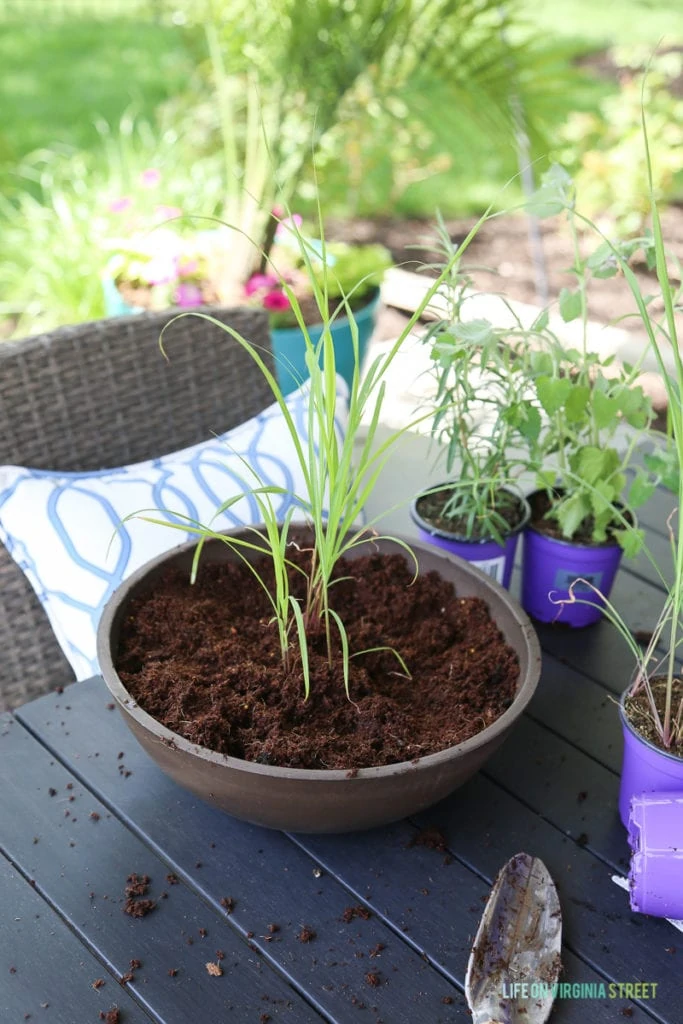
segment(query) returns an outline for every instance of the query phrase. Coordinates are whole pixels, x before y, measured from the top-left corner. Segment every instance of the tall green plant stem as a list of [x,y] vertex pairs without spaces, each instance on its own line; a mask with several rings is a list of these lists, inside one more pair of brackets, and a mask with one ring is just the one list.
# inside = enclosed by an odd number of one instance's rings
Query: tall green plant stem
[[[569,209],[569,222],[574,260],[574,271],[576,276],[580,302],[581,343],[582,363],[580,370],[581,383],[589,384],[587,362],[588,307],[586,289],[586,273],[581,256],[578,234],[573,205]],[[594,419],[592,422],[591,441],[596,447],[599,443],[599,432]]]
[[227,79],[222,52],[215,23],[210,20],[205,24],[205,36],[215,79],[216,95],[221,125],[221,139],[224,163],[225,183],[228,207],[234,210],[239,194],[239,185],[235,172],[238,165],[238,153],[235,135],[235,113],[227,85]]
[[[675,656],[680,643],[681,613],[683,602],[683,521],[680,514],[683,509],[683,408],[680,401],[683,390],[683,360],[680,352],[672,290],[668,274],[667,258],[658,206],[654,195],[652,168],[644,108],[640,111],[650,194],[656,273],[665,311],[666,331],[658,324],[653,323],[636,277],[623,253],[589,218],[578,215],[582,221],[600,236],[618,263],[630,288],[666,390],[668,406],[668,416],[679,469],[676,513],[677,525],[670,533],[674,568],[674,579],[656,628],[654,637],[639,675],[647,686],[654,717],[658,718],[649,684],[649,675],[646,662],[654,653],[655,642],[668,625],[669,635],[667,655],[666,687],[664,717],[660,722],[661,737],[665,748],[670,747],[673,738],[672,725],[673,682],[676,675]],[[670,345],[674,363],[673,379],[665,362],[660,332]],[[617,621],[619,630],[624,636],[626,627],[612,608],[610,618]]]
[[[643,107],[641,115],[649,184],[650,189],[657,276],[664,303],[669,339],[673,353],[677,387],[674,387],[664,364],[657,334],[653,329],[648,316],[650,339],[665,383],[679,465],[683,469],[683,410],[680,397],[683,393],[683,362],[679,348],[676,322],[663,239],[663,233],[657,204],[654,200],[652,164],[644,111]],[[671,718],[673,683],[675,672],[675,657],[683,591],[683,472],[679,471],[679,476],[677,516],[678,520],[674,543],[675,553],[675,574],[673,590],[664,720],[663,725],[664,741],[667,746],[671,738]],[[629,282],[633,291],[634,276],[631,271]],[[638,291],[643,307],[644,302]]]

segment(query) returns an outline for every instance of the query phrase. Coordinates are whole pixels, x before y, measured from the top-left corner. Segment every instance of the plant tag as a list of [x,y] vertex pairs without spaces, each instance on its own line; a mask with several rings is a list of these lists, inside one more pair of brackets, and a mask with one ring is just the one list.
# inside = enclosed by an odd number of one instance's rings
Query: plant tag
[[[575,583],[574,590],[577,593],[581,592],[588,593],[592,593],[591,588],[583,582],[577,582],[577,572],[569,570],[560,569],[555,573],[554,584],[554,588],[564,591],[569,591],[570,587]],[[582,573],[581,578],[598,590],[600,589],[603,577],[603,572],[597,572],[595,573]]]
[[492,578],[502,586],[505,567],[505,556],[501,555],[491,559],[473,560],[470,563]]

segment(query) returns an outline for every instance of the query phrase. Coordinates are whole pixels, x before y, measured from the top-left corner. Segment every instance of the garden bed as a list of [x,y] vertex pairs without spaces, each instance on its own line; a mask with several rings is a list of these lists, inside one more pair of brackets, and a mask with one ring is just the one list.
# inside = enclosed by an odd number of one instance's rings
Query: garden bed
[[[539,305],[544,304],[536,289],[528,219],[521,215],[509,215],[483,223],[468,249],[462,266],[471,273],[476,291],[492,293],[503,292],[508,299]],[[409,246],[427,245],[434,236],[434,221],[419,219],[367,219],[329,222],[330,237],[350,242],[378,242],[386,245],[396,263],[406,269],[416,271],[420,264],[438,257],[433,253],[417,251]],[[589,305],[591,319],[605,324],[618,322],[620,327],[642,334],[642,322],[638,319],[620,319],[634,312],[633,298],[627,283],[621,276],[589,283]],[[548,299],[556,299],[561,288],[571,286],[573,279],[568,270],[573,260],[571,239],[563,219],[553,218],[540,223],[548,284]],[[666,211],[663,218],[664,235],[673,255],[683,262],[683,206],[673,206]],[[446,223],[452,238],[460,243],[475,223],[475,219],[448,219]],[[635,269],[644,295],[656,291],[656,279],[641,264]],[[677,268],[671,267],[675,281]]]

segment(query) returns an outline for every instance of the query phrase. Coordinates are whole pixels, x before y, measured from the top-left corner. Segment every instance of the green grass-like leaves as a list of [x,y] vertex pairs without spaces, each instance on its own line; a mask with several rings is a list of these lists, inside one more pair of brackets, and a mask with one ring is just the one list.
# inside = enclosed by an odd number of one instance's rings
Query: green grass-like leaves
[[[665,457],[652,459],[653,467],[663,468],[677,491],[677,507],[667,521],[670,543],[671,559],[674,569],[672,585],[667,585],[663,571],[646,547],[645,552],[657,571],[666,589],[666,596],[650,640],[644,652],[636,644],[629,626],[609,600],[586,581],[578,580],[604,601],[603,611],[626,642],[636,662],[636,670],[630,693],[645,690],[652,719],[665,750],[678,745],[683,737],[683,699],[675,708],[673,697],[674,682],[677,677],[675,660],[683,639],[683,519],[680,512],[683,507],[683,407],[680,400],[683,389],[683,360],[680,353],[676,314],[680,309],[680,291],[671,283],[666,249],[657,200],[655,195],[645,112],[642,108],[642,135],[648,173],[652,239],[648,246],[654,253],[651,265],[655,268],[664,312],[663,320],[657,321],[650,315],[649,302],[642,294],[637,278],[628,261],[634,250],[633,244],[620,245],[602,236],[604,241],[597,251],[601,264],[610,264],[623,273],[630,289],[666,389],[668,404],[669,446]],[[663,674],[666,678],[666,695],[663,715],[657,708],[652,691],[652,679]],[[594,601],[578,598],[572,586],[569,601],[595,605]],[[627,539],[634,531],[627,522],[622,532]],[[666,355],[673,355],[673,374],[667,367]],[[588,226],[599,234],[599,230],[588,218],[582,218]]]
[[[315,682],[311,677],[309,647],[311,635],[323,629],[330,663],[340,647],[345,690],[351,698],[350,660],[371,652],[350,650],[346,628],[329,601],[338,562],[353,549],[378,536],[374,520],[365,526],[357,525],[366,501],[376,484],[390,449],[414,423],[395,431],[379,446],[375,441],[386,391],[385,375],[407,337],[453,267],[449,265],[433,285],[388,353],[377,357],[360,380],[358,331],[350,304],[351,293],[344,293],[336,309],[329,314],[328,296],[341,290],[322,245],[323,274],[308,241],[290,220],[310,281],[324,328],[319,341],[313,344],[296,297],[286,282],[282,282],[305,340],[309,395],[305,442],[300,436],[284,395],[258,348],[231,327],[200,311],[178,315],[166,325],[159,341],[163,353],[163,333],[179,318],[196,315],[213,323],[247,352],[267,381],[280,411],[304,482],[302,492],[292,495],[295,505],[304,510],[312,535],[312,551],[304,598],[299,600],[290,591],[287,569],[291,565],[287,548],[296,541],[288,535],[294,510],[279,524],[272,498],[283,490],[265,485],[251,467],[244,468],[254,478],[244,482],[257,501],[264,524],[262,531],[252,530],[249,537],[226,536],[209,524],[202,525],[185,519],[182,523],[168,523],[153,515],[151,521],[193,533],[199,539],[193,567],[193,577],[205,542],[213,537],[221,540],[248,564],[268,596],[277,626],[285,671],[298,666],[303,676],[306,698]],[[338,403],[334,345],[330,329],[339,314],[348,316],[356,362],[348,400],[347,430],[340,436],[336,417]],[[247,555],[266,554],[273,567],[275,584],[272,593]],[[417,573],[417,561],[410,547],[399,538],[390,537],[413,561]],[[456,262],[482,222],[474,227],[452,259]],[[404,675],[409,675],[409,669],[399,652],[393,652]],[[366,424],[363,442],[356,450],[362,423]],[[242,496],[229,499],[218,511],[225,510]],[[150,519],[148,512],[136,513]]]

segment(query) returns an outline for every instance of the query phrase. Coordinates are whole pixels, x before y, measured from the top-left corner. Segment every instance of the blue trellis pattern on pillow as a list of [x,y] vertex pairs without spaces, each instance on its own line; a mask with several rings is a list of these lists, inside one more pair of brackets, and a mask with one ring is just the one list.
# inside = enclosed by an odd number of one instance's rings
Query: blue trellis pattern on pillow
[[[287,492],[272,499],[281,518],[293,503],[292,495],[303,492],[303,476],[280,408],[275,404],[253,419],[218,437],[186,449],[136,465],[85,473],[51,472],[12,466],[0,467],[0,538],[29,580],[44,607],[57,639],[79,680],[99,672],[96,657],[96,630],[104,605],[120,582],[150,559],[193,537],[185,531],[168,529],[134,518],[119,526],[128,514],[145,509],[167,509],[160,517],[182,524],[182,515],[219,529],[258,523],[262,519],[253,495],[248,493],[221,516],[213,518],[222,502],[256,485],[245,461],[263,482],[281,487]],[[287,397],[287,405],[302,440],[307,441],[308,390],[306,385]],[[338,393],[343,399],[347,393],[344,382],[338,379]],[[306,518],[297,510],[294,518]],[[346,426],[338,420],[339,431]]]

